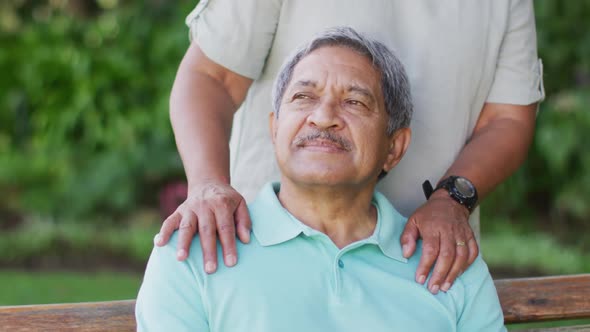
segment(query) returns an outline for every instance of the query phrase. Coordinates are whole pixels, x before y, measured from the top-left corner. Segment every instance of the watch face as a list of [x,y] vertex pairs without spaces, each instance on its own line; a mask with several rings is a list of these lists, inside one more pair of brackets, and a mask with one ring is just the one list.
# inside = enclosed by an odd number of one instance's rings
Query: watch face
[[470,198],[474,196],[475,192],[473,185],[467,179],[460,177],[459,177],[455,179],[455,186],[458,192],[462,195],[467,198]]

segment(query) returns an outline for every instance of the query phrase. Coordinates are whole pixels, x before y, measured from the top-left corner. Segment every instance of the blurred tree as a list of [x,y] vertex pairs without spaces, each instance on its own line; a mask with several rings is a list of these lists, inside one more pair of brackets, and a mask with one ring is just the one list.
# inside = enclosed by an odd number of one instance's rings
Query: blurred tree
[[7,14],[0,16],[0,41],[3,46],[0,51],[0,72],[5,73],[0,80],[0,107],[9,112],[0,112],[0,193],[10,193],[0,208],[59,216],[80,217],[89,215],[125,213],[143,203],[157,203],[157,188],[168,179],[182,177],[182,168],[176,152],[167,114],[168,96],[174,74],[188,41],[182,18],[195,3],[188,2],[171,4],[161,1],[120,3],[112,0],[90,1],[13,1],[2,3]]

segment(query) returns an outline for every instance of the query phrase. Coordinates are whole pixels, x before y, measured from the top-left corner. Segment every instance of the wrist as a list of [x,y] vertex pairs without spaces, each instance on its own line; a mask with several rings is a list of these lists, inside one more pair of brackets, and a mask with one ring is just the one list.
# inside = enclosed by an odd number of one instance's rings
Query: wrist
[[446,196],[465,208],[466,208],[469,214],[473,211],[478,202],[478,198],[477,191],[473,183],[466,178],[458,176],[450,176],[443,179],[438,183],[436,188],[433,190],[431,183],[427,180],[423,183],[422,187],[427,200],[437,191],[437,197],[445,197],[440,192],[446,192]]
[[230,180],[228,176],[212,176],[208,177],[202,177],[190,179],[188,182],[188,195],[195,191],[200,191],[201,187],[215,184],[220,185],[230,185]]

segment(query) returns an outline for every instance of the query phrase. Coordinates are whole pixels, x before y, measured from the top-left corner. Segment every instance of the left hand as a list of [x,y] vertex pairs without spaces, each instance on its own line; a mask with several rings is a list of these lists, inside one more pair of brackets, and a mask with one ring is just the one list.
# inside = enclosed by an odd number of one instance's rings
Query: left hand
[[447,292],[457,277],[474,262],[479,252],[478,245],[468,221],[470,211],[451,198],[445,190],[437,190],[432,195],[429,200],[417,209],[409,218],[401,237],[401,241],[404,257],[408,258],[414,254],[418,238],[422,237],[423,241],[422,248],[422,255],[416,273],[416,281],[423,285],[429,273],[434,264],[434,269],[427,288],[435,295],[440,290]]

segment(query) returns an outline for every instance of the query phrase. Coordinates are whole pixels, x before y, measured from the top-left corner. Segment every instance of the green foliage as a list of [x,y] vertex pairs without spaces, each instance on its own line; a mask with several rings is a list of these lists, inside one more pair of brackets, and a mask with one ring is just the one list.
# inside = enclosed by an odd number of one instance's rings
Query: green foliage
[[47,219],[33,218],[28,219],[19,229],[9,232],[0,232],[0,266],[44,266],[53,267],[88,268],[88,262],[95,264],[105,263],[107,267],[118,267],[127,270],[141,271],[153,247],[153,237],[159,230],[158,215],[151,212],[136,213],[127,218],[127,227],[115,226],[104,226],[106,219],[94,219],[92,223],[61,222],[57,223]]
[[585,86],[587,92],[590,81],[590,31],[587,27],[590,16],[590,0],[571,1],[544,0],[534,2],[536,17],[539,53],[545,64],[545,84],[546,90],[550,96],[557,92],[570,89],[574,86]]
[[563,217],[572,217],[578,219],[588,218],[590,214],[590,207],[588,200],[590,196],[590,154],[588,148],[590,144],[590,138],[587,134],[590,130],[590,93],[586,91],[567,91],[553,97],[545,106],[546,114],[538,120],[538,132],[534,148],[535,155],[533,161],[541,161],[544,165],[543,174],[538,174],[537,189],[550,197],[553,210]]
[[156,186],[168,178],[182,176],[182,167],[176,152],[168,117],[168,97],[176,69],[188,42],[187,33],[182,18],[194,4],[188,1],[181,3],[136,2],[118,5],[116,1],[99,1],[93,12],[80,15],[68,10],[64,1],[19,1],[33,12],[32,17],[18,14],[18,8],[13,8],[13,16],[20,20],[12,32],[8,23],[0,24],[6,28],[0,35],[0,70],[3,74],[0,79],[0,163],[0,192],[8,194],[8,199],[0,204],[0,208],[62,216],[78,217],[91,215],[123,213],[144,201],[154,201]]

